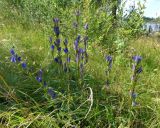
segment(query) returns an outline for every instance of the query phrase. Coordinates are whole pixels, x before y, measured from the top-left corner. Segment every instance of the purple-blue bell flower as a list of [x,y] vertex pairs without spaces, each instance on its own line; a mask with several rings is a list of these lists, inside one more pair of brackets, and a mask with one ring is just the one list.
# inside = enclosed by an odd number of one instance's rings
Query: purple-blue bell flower
[[61,51],[61,47],[59,47],[56,49],[60,52]]
[[110,56],[106,56],[106,61],[111,62],[112,62],[112,57]]
[[80,49],[79,47],[78,54],[82,54],[84,51],[81,47]]
[[110,70],[112,67],[112,57],[111,56],[107,56],[106,58],[106,62],[107,60],[109,64],[108,66]]
[[16,58],[13,54],[10,60],[12,61],[10,62],[16,63]]
[[142,59],[142,57],[140,56],[135,56],[132,58],[136,63],[140,63]]
[[21,59],[22,61],[21,57],[17,57],[17,59],[20,63]]
[[53,21],[53,22],[57,24],[59,21],[59,19],[58,18],[54,18]]
[[58,57],[57,56],[55,59],[54,57],[54,60],[57,64],[59,61]]
[[60,45],[61,40],[60,39],[56,39],[55,44],[58,48]]
[[55,99],[56,95],[56,94],[52,89],[48,89],[48,94],[53,98],[51,99]]
[[42,82],[42,77],[38,76],[37,75],[36,79],[38,82]]
[[136,99],[138,95],[138,94],[134,92],[130,92],[130,94],[131,98]]
[[54,45],[51,45],[51,49],[53,52],[54,48]]
[[64,51],[67,55],[68,52],[68,48],[65,48]]
[[24,61],[22,64],[21,64],[23,69],[26,69],[27,65]]
[[15,55],[15,52],[13,48],[10,50],[10,53],[13,55]]
[[59,37],[60,31],[58,26],[54,26],[54,31],[57,37],[58,35]]

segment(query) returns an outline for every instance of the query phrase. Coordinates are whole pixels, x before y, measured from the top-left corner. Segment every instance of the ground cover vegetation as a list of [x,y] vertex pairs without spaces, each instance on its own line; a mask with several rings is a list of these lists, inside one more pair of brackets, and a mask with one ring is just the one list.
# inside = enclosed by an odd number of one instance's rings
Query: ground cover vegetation
[[160,127],[160,92],[159,94],[160,86],[159,75],[160,67],[160,43],[159,36],[146,36],[142,30],[144,5],[138,4],[138,8],[131,7],[125,14],[124,7],[125,1],[97,0],[30,0],[0,0],[0,84],[0,128],[7,128],[86,128],[156,128]]

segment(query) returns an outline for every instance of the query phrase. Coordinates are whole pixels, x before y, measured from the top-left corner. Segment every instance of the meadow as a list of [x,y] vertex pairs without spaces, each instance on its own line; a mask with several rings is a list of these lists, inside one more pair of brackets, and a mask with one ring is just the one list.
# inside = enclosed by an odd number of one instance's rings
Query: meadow
[[[15,0],[11,1],[1,0],[0,3],[0,92],[0,128],[160,128],[160,75],[160,38],[159,33],[152,35],[147,35],[138,27],[143,21],[137,13],[133,13],[126,21],[117,20],[119,24],[117,28],[112,27],[113,20],[111,16],[103,12],[103,8],[104,2],[99,8],[98,4],[89,3],[90,0],[86,0],[85,3],[71,4],[65,0],[62,2],[45,0],[29,3],[32,1],[23,1]],[[122,16],[119,12],[118,18]]]

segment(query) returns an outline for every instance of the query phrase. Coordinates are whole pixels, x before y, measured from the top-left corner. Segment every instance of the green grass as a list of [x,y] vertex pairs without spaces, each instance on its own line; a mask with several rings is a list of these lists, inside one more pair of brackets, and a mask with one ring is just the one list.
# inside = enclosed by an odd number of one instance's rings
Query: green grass
[[[111,86],[109,90],[106,89],[105,84],[106,78],[105,71],[107,64],[104,58],[108,51],[100,45],[95,42],[89,45],[89,62],[86,66],[86,71],[84,79],[84,83],[80,87],[76,85],[75,64],[72,65],[73,68],[69,76],[63,73],[58,74],[57,67],[55,64],[51,65],[50,63],[52,59],[49,46],[48,39],[49,32],[44,30],[39,24],[27,29],[22,25],[16,22],[13,22],[5,18],[1,13],[0,32],[0,128],[11,128],[51,128],[72,127],[74,126],[79,127],[104,128],[108,127],[113,128],[159,128],[160,126],[159,119],[160,121],[160,80],[160,58],[160,45],[159,38],[151,37],[143,37],[130,43],[123,53],[113,53],[113,66],[111,74]],[[141,55],[143,58],[142,62],[143,68],[143,72],[140,76],[136,90],[138,94],[138,98],[137,99],[141,106],[135,107],[131,107],[129,93],[131,82],[130,80],[132,63],[131,58],[134,55]],[[22,55],[23,58],[27,59],[28,66],[34,66],[33,72],[29,74],[22,70],[21,66],[13,64],[9,60],[9,50],[14,46],[18,54]],[[45,79],[50,82],[48,86],[52,87],[57,92],[57,98],[53,100],[47,94],[45,89],[41,88],[41,85],[35,79],[36,72],[41,68],[46,69],[45,74]]]

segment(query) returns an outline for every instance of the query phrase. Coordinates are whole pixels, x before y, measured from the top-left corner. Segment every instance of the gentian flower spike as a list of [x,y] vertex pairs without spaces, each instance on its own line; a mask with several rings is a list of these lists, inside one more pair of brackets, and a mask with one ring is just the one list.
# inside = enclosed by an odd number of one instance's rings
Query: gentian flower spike
[[106,56],[106,61],[111,62],[112,61],[112,57],[110,56]]

